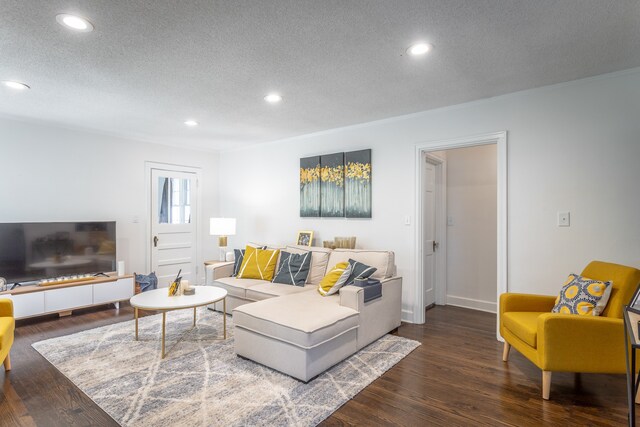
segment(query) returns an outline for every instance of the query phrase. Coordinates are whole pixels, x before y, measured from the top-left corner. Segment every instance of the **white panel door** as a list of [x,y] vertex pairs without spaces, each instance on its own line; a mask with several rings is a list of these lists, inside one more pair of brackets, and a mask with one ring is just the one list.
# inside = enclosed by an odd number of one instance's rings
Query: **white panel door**
[[436,166],[427,162],[424,167],[423,182],[424,193],[423,196],[423,216],[424,220],[423,229],[423,286],[424,294],[423,299],[425,308],[426,307],[435,303],[435,259],[434,252],[436,245],[435,239],[436,193],[436,183],[435,179],[436,175]]
[[159,287],[168,287],[180,270],[182,278],[188,280],[192,283],[196,283],[196,265],[197,241],[196,237],[197,189],[197,179],[194,173],[181,172],[158,169],[151,169],[151,270],[156,272]]

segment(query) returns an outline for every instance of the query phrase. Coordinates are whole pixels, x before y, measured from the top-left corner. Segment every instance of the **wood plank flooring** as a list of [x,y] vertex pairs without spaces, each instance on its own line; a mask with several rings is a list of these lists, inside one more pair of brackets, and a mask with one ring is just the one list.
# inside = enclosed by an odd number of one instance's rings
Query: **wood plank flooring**
[[[421,346],[323,422],[324,426],[355,425],[452,426],[483,425],[499,426],[582,425],[604,426],[623,425],[627,422],[625,379],[624,375],[600,375],[553,373],[550,402],[541,400],[541,372],[516,351],[512,349],[509,363],[502,363],[502,344],[495,340],[495,315],[453,307],[436,307],[427,311],[427,323],[423,325],[403,324],[397,334],[422,342]],[[7,374],[0,372],[2,391],[0,398],[0,426],[117,426],[114,421],[33,349],[31,343],[133,318],[133,309],[124,303],[120,310],[106,307],[87,309],[65,318],[50,317],[19,321],[12,353],[13,370]]]

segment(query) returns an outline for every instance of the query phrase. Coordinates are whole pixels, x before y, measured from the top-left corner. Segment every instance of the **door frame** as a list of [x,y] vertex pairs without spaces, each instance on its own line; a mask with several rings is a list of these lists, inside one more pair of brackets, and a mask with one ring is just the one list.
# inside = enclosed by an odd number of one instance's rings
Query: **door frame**
[[415,144],[415,177],[416,187],[415,204],[416,232],[414,238],[415,267],[413,316],[414,322],[420,324],[425,322],[424,302],[422,252],[423,244],[422,240],[423,234],[422,226],[423,220],[422,197],[422,163],[423,153],[427,152],[492,144],[496,144],[497,148],[497,286],[496,293],[499,306],[499,295],[508,291],[507,260],[507,245],[508,241],[507,210],[507,131],[496,132],[444,140],[436,140],[423,142]]
[[[435,210],[436,214],[435,221],[435,239],[438,243],[438,250],[434,252],[434,266],[435,270],[433,288],[434,286],[434,301],[436,305],[444,305],[446,301],[447,265],[447,193],[446,179],[447,175],[446,160],[432,154],[432,152],[423,150],[421,153],[426,161],[435,167],[435,195],[434,200],[436,204]],[[420,251],[423,251],[424,236],[421,234]],[[424,181],[424,176],[422,173],[425,162],[421,162],[421,168],[422,184]],[[424,217],[417,219],[420,221],[421,233],[423,233],[422,225],[425,218]],[[421,210],[423,205],[423,200],[420,198]],[[422,291],[424,296],[424,284],[422,284]],[[422,268],[423,262],[422,256],[420,259]]]
[[[174,172],[193,173],[196,178],[196,193],[197,200],[195,229],[196,229],[195,243],[196,247],[196,268],[195,277],[201,282],[204,276],[204,269],[200,269],[201,264],[203,264],[202,255],[202,235],[201,231],[202,219],[202,186],[200,185],[202,172],[201,168],[197,167],[149,161],[145,161],[145,182],[146,204],[145,216],[146,220],[145,235],[145,268],[148,274],[151,270],[151,265],[152,223],[152,196],[151,192],[152,186],[152,169]],[[202,273],[203,277],[200,277]]]

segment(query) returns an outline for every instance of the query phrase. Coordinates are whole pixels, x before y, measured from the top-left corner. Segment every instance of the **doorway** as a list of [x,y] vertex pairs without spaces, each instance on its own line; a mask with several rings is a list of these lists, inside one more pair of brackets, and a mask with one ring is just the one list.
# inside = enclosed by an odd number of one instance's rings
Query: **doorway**
[[148,164],[147,168],[149,200],[149,220],[148,259],[149,271],[154,271],[158,278],[158,287],[168,287],[180,271],[180,277],[193,283],[197,283],[198,275],[198,253],[199,241],[197,232],[199,223],[199,169],[170,165]]
[[[444,150],[495,144],[497,152],[496,182],[497,194],[496,208],[497,212],[496,231],[496,261],[494,266],[497,270],[495,296],[507,291],[507,211],[507,194],[506,190],[507,170],[507,146],[506,131],[452,140],[427,142],[416,145],[416,229],[417,233],[415,253],[416,276],[414,292],[413,316],[415,323],[425,323],[425,307],[433,303],[442,304],[446,303],[446,260],[447,224],[449,219],[446,214],[446,186],[447,166],[446,161],[433,152]],[[433,191],[429,192],[430,180],[434,183]],[[434,215],[434,220],[428,220],[427,215]],[[428,200],[433,200],[433,211],[429,204]]]

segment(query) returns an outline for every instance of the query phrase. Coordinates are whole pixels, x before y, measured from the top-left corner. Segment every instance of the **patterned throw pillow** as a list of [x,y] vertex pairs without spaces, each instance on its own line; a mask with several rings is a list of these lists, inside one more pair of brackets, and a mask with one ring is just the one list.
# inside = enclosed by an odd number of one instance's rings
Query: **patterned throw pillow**
[[612,288],[612,281],[604,282],[585,278],[576,274],[570,274],[567,279],[556,300],[552,312],[555,313],[585,315],[599,316],[605,308],[610,296]]
[[259,279],[269,281],[273,279],[274,274],[279,253],[279,250],[265,250],[258,248],[247,246],[242,264],[238,273],[237,278],[242,279]]
[[308,252],[304,254],[294,254],[284,251],[281,254],[278,272],[274,278],[272,283],[276,283],[292,285],[304,287],[310,269],[312,253]]
[[377,268],[369,266],[360,262],[356,261],[352,259],[347,260],[351,266],[351,273],[345,285],[353,285],[356,279],[365,279],[370,277],[377,269]]
[[324,277],[320,282],[318,286],[318,291],[322,296],[326,296],[334,294],[345,284],[351,273],[352,266],[347,262],[343,262],[335,265]]
[[[232,277],[236,277],[239,271],[241,266],[244,259],[245,249],[234,249],[234,265],[233,270]],[[261,246],[260,249],[266,249],[266,246]]]

